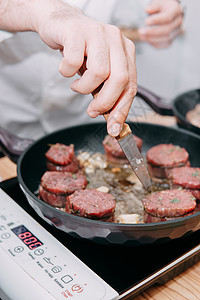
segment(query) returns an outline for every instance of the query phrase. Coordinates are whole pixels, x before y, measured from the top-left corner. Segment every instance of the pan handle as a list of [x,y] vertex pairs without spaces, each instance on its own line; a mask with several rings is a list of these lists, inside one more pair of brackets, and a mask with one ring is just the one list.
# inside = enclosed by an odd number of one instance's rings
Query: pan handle
[[19,157],[22,153],[33,141],[28,139],[24,139],[19,137],[8,131],[0,127],[0,150],[15,163],[16,163]]
[[172,105],[163,101],[165,100],[158,96],[146,89],[140,86],[138,86],[137,89],[137,96],[144,100],[154,111],[161,115],[166,115],[171,116],[175,115],[173,113]]

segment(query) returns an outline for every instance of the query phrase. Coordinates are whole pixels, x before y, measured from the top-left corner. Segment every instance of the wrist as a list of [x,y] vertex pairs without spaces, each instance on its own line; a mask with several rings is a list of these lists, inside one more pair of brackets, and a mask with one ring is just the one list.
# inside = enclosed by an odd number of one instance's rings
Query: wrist
[[38,11],[38,6],[34,8],[37,11],[34,16],[36,16],[33,22],[33,26],[34,30],[35,31],[39,33],[41,29],[42,28],[46,26],[46,21],[56,20],[67,21],[74,17],[76,18],[80,18],[80,16],[84,14],[79,9],[68,4],[62,0],[43,0],[41,6],[41,0],[37,0],[39,1],[39,10]]
[[74,20],[80,20],[84,15],[79,9],[72,6],[68,4],[61,0],[44,0],[45,4],[36,15],[36,20],[34,23],[34,30],[39,34],[41,39],[49,46],[54,49],[61,49],[61,44],[64,44],[66,38],[66,34],[61,34],[59,33],[68,30],[69,32],[71,27],[72,31],[75,23]]
[[54,11],[56,11],[63,6],[66,5],[62,0],[41,0],[35,1],[33,0],[33,7],[34,13],[32,19],[32,30],[38,32],[39,34],[40,28],[40,27],[45,26],[46,21],[50,19]]

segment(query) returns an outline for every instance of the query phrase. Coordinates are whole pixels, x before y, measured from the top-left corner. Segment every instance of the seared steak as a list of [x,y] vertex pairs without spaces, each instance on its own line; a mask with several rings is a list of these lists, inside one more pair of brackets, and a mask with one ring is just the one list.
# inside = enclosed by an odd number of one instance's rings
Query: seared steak
[[75,193],[67,197],[67,206],[69,206],[70,212],[79,216],[94,219],[104,219],[109,218],[113,216],[116,204],[114,197],[110,194],[98,191],[94,189],[86,189],[84,190],[76,191]]

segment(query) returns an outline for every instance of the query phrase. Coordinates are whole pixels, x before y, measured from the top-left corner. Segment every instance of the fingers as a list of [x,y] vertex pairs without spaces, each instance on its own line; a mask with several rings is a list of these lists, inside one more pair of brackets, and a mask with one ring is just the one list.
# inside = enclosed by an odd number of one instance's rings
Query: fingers
[[168,39],[170,40],[174,38],[175,37],[174,32],[176,31],[177,35],[179,33],[181,29],[182,19],[180,16],[177,18],[172,22],[166,25],[162,25],[153,27],[140,28],[139,30],[140,38],[141,40],[149,42],[154,40],[157,39]]
[[156,48],[165,48],[171,45],[171,44],[177,35],[178,36],[180,34],[181,30],[182,29],[178,28],[172,31],[171,31],[169,35],[158,37],[146,37],[148,38],[143,37],[143,40],[141,37],[141,41],[142,40],[147,42]]
[[147,39],[147,42],[153,46],[158,49],[165,48],[166,48],[171,45],[174,39],[178,34],[179,36],[180,30],[179,28],[171,32],[169,36],[166,37],[152,38]]
[[102,33],[102,40],[97,34],[95,38],[95,40],[94,38],[91,44],[90,41],[87,45],[87,53],[86,70],[80,79],[77,80],[72,83],[71,88],[76,91],[83,94],[88,94],[95,90],[99,85],[107,79],[110,73],[110,54],[108,45]]
[[[135,95],[135,91],[133,94],[133,87],[132,89],[129,87],[124,91],[118,100],[115,104],[109,115],[107,122],[107,130],[109,134],[110,135],[114,137],[118,136],[120,133],[123,127],[124,122],[125,122],[127,117]],[[135,88],[134,91],[136,90]]]
[[75,37],[68,35],[67,40],[64,44],[64,47],[62,51],[63,57],[63,58],[59,66],[59,70],[61,74],[65,77],[71,77],[75,75],[83,64],[85,48],[85,43],[84,39],[80,36],[75,39],[73,38]]
[[130,43],[130,40],[126,39],[124,41],[125,45],[125,49],[128,62],[129,81],[125,89],[118,100],[115,104],[110,113],[107,122],[107,127],[108,133],[112,136],[116,137],[121,131],[123,127],[123,125],[127,117],[134,98],[136,94],[137,90],[137,79],[135,63],[135,50]]
[[171,23],[173,20],[180,16],[182,19],[182,15],[181,11],[177,11],[171,10],[170,11],[162,12],[156,14],[148,17],[145,22],[147,26],[163,25]]
[[[135,48],[132,42],[123,37],[118,29],[113,27],[112,29],[112,33],[109,39],[111,44],[109,45],[110,51],[109,55],[110,63],[110,73],[108,77],[105,81],[103,87],[98,94],[91,102],[88,108],[87,112],[91,117],[95,117],[108,111],[111,110],[110,114],[108,118],[107,123],[108,133],[113,136],[118,136],[123,126],[124,121],[127,117],[130,106],[136,93],[136,81],[135,54]],[[88,64],[88,73],[89,71],[89,62]]]
[[152,2],[152,6],[149,6],[146,10],[149,15],[150,15],[146,20],[146,25],[148,26],[163,25],[168,24],[174,21],[176,18],[181,17],[182,17],[182,11],[181,7],[177,2],[173,0],[164,1],[156,1],[156,0]]
[[109,58],[110,62],[110,73],[108,79],[105,81],[102,89],[90,104],[87,111],[88,111],[89,116],[91,111],[97,111],[101,114],[111,109],[122,93],[128,83],[129,77],[128,65],[126,56],[124,51],[123,38],[119,30],[113,28],[112,39],[109,46],[110,48]]
[[146,21],[146,25],[149,27],[140,28],[139,31],[140,40],[145,41],[157,48],[163,48],[169,46],[172,42],[175,37],[180,33],[183,19],[182,11],[180,5],[176,1],[172,0],[168,0],[164,1],[155,0],[147,7],[147,12],[152,15],[149,16]]
[[148,13],[146,14],[152,15],[150,14],[155,14],[159,12],[161,8],[160,2],[158,1],[151,1],[147,6],[145,9],[145,11]]

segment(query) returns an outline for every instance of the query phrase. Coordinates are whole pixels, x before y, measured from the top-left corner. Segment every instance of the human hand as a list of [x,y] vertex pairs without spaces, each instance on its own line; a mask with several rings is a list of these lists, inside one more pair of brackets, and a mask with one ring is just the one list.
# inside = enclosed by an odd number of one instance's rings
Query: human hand
[[145,24],[147,27],[140,28],[138,31],[139,33],[139,37],[141,41],[145,41],[157,48],[164,48],[169,46],[178,34],[180,34],[181,28],[183,21],[183,12],[180,4],[175,0],[152,0],[150,4],[146,7],[146,11],[149,15],[146,20]]
[[127,116],[137,89],[136,78],[135,55],[135,48],[133,43],[122,35],[120,31],[117,27],[98,22],[86,16],[78,10],[60,1],[52,0],[53,5],[45,7],[48,12],[43,13],[37,21],[36,30],[44,42],[53,49],[60,49],[63,55],[63,58],[60,64],[59,69],[62,75],[66,77],[71,77],[77,73],[81,67],[86,56],[86,70],[80,79],[74,81],[70,87],[75,91],[84,94],[92,93],[99,85],[103,83],[102,88],[89,105],[87,111],[91,117],[95,117],[108,111],[110,112],[107,122],[108,133],[113,136],[117,136],[121,131]]

